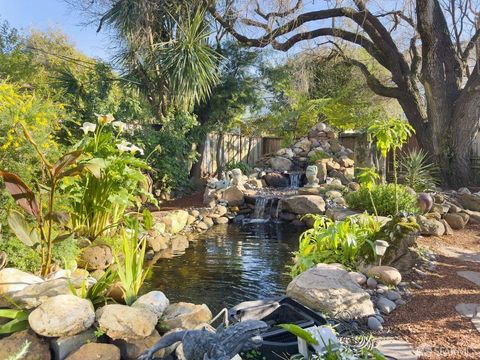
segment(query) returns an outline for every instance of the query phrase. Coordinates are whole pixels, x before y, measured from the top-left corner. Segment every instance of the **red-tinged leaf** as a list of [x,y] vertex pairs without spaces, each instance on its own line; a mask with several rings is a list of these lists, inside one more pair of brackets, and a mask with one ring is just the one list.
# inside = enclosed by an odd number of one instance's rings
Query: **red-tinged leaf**
[[0,169],[0,176],[2,176],[5,183],[6,190],[11,194],[17,204],[21,207],[29,214],[38,218],[39,214],[39,209],[38,204],[36,200],[35,195],[31,189],[25,184],[21,178],[14,174],[9,172],[1,171]]
[[53,175],[58,176],[64,172],[67,167],[75,163],[82,153],[82,150],[77,150],[72,152],[71,152],[64,155],[54,164],[53,169]]

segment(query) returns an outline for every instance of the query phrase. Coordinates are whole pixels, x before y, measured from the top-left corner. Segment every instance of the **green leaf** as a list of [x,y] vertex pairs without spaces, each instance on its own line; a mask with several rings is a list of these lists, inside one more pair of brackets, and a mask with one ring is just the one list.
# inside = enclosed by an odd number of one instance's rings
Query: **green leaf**
[[13,319],[20,320],[24,320],[28,319],[28,314],[27,312],[23,310],[11,309],[0,309],[0,317]]
[[143,216],[144,225],[146,230],[150,230],[153,226],[153,217],[151,213],[148,209],[144,209],[142,214]]
[[27,329],[29,326],[28,320],[19,320],[15,319],[5,324],[0,326],[0,334],[9,334]]
[[292,324],[279,324],[278,326],[298,337],[304,340],[309,344],[316,345],[318,345],[318,341],[307,331],[296,325]]
[[53,169],[53,173],[55,177],[59,177],[64,172],[67,167],[75,163],[77,160],[81,155],[83,151],[81,150],[77,150],[72,152],[71,152],[64,155],[54,164]]
[[16,210],[12,210],[9,214],[7,221],[11,229],[20,241],[21,241],[27,246],[32,247],[39,242],[38,235],[36,229],[31,227],[28,223],[23,215]]

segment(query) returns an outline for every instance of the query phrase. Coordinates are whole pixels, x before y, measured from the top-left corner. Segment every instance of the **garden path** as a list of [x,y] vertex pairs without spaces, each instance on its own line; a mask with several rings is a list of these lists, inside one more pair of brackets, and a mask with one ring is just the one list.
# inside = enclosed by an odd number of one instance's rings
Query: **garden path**
[[420,281],[416,280],[421,286],[411,290],[412,297],[410,301],[393,313],[387,321],[387,331],[406,340],[413,345],[420,359],[427,360],[476,360],[480,359],[480,225],[475,225],[463,230],[455,231],[454,235],[438,237],[425,237],[418,239],[419,246],[430,249],[437,254],[437,266],[435,270],[426,272]]

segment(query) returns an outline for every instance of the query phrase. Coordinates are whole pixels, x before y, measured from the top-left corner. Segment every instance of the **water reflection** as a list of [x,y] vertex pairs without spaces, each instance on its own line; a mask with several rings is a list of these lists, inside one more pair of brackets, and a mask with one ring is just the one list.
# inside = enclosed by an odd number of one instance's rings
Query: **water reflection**
[[291,252],[297,249],[300,230],[294,227],[282,224],[268,223],[262,224],[216,226],[206,233],[199,235],[197,240],[191,244],[184,255],[169,259],[159,259],[144,291],[156,289],[163,291],[172,302],[183,301],[197,303],[207,303],[214,313],[243,301],[269,297],[283,294],[290,277],[285,274],[287,264],[291,263]]

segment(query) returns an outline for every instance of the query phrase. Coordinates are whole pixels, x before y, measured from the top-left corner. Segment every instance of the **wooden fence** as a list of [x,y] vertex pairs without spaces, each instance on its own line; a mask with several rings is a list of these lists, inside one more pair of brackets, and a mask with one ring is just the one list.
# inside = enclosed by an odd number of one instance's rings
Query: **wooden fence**
[[215,174],[219,165],[221,166],[231,162],[245,162],[252,165],[262,156],[262,137],[248,137],[232,134],[225,134],[221,135],[216,133],[211,133],[207,135],[203,154],[202,169],[202,174],[210,175]]

